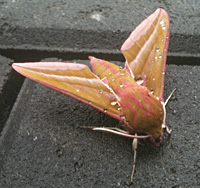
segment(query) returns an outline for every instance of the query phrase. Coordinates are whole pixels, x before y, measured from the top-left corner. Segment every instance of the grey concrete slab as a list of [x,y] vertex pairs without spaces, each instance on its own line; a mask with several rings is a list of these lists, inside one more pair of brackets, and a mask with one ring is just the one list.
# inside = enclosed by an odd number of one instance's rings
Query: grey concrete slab
[[4,129],[4,137],[0,143],[0,150],[5,152],[1,155],[0,183],[0,187],[112,187],[198,187],[200,184],[200,153],[198,152],[200,148],[199,141],[200,122],[199,117],[200,100],[199,96],[200,90],[200,85],[199,75],[200,67],[196,66],[187,66],[167,65],[166,72],[165,99],[175,87],[178,89],[169,103],[167,107],[167,123],[173,130],[171,137],[164,136],[164,138],[161,146],[157,148],[147,141],[140,141],[138,151],[136,171],[133,185],[130,184],[130,176],[132,168],[133,155],[131,143],[131,139],[123,138],[118,136],[105,133],[97,132],[79,128],[83,125],[92,126],[115,126],[119,122],[84,104],[64,95],[28,80],[25,83],[8,121],[6,126],[10,128]]
[[18,74],[16,74],[16,72],[12,70],[11,66],[12,60],[4,57],[0,55],[0,133],[8,117],[13,104],[14,104],[15,100],[20,88],[20,84],[22,83],[23,77]]
[[70,0],[65,1],[61,0],[55,0],[43,1],[37,0],[33,1],[21,0],[13,0],[11,1],[1,1],[0,14],[0,49],[42,49],[64,51],[94,51],[115,52],[119,53],[119,49],[124,40],[128,37],[129,33],[147,16],[153,12],[159,7],[164,8],[169,14],[171,22],[171,36],[169,52],[173,54],[199,56],[200,46],[200,26],[199,17],[200,3],[198,0],[188,1],[179,0],[175,1],[170,0],[166,1],[150,0],[152,1],[138,0],[128,1],[120,0],[105,1],[99,0],[95,1],[91,0],[76,1]]
[[12,69],[11,65],[12,61],[13,60],[4,57],[0,55],[0,92],[2,92],[3,85],[5,84],[6,80],[8,80],[8,77]]

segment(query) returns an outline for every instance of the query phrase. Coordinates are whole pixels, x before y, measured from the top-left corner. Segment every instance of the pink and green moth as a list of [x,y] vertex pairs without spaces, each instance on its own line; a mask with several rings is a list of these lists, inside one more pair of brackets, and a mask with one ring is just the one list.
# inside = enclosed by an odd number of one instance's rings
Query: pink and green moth
[[124,69],[121,67],[104,60],[98,59],[94,57],[90,57],[92,72],[86,65],[75,63],[52,62],[14,63],[13,68],[21,74],[33,80],[53,89],[70,96],[95,108],[123,122],[122,129],[111,127],[92,127],[93,130],[104,131],[131,138],[133,139],[134,159],[133,169],[131,177],[132,182],[135,167],[136,157],[137,142],[139,138],[150,138],[157,146],[160,142],[164,131],[171,133],[165,122],[166,114],[165,106],[168,100],[164,103],[163,94],[164,86],[165,66],[169,40],[169,34],[170,28],[168,15],[166,11],[160,8],[144,20],[130,35],[120,49],[126,60]]

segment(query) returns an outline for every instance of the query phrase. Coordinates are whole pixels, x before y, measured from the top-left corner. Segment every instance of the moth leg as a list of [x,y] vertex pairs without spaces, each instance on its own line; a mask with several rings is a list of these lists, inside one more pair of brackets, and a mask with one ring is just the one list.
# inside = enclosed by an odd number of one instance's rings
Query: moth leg
[[120,129],[116,127],[109,127],[113,130],[114,130],[118,131],[122,133],[126,133],[129,134],[127,131]]
[[[133,149],[134,153],[133,165],[131,177],[131,182],[133,182],[134,172],[135,172],[136,160],[137,151],[138,143],[138,138],[134,138],[132,144]],[[137,134],[134,135],[137,136]]]
[[171,97],[176,90],[176,88],[175,88],[168,97],[166,101],[165,102],[165,106],[166,106]]
[[122,133],[129,134],[127,131],[120,129],[116,127],[95,127],[85,126],[81,126],[81,128],[89,128],[95,130],[95,129],[99,129],[103,128],[103,130],[107,129],[111,130],[115,130]]
[[164,124],[162,124],[162,128],[165,129],[163,130],[169,134],[171,134],[172,130],[173,129],[171,129],[167,126]]
[[109,127],[93,127],[83,126],[80,128],[89,128],[96,131],[102,131],[115,134],[117,135],[126,137],[131,138],[148,138],[152,136],[148,135],[141,136],[129,134],[129,133],[123,130],[117,128]]

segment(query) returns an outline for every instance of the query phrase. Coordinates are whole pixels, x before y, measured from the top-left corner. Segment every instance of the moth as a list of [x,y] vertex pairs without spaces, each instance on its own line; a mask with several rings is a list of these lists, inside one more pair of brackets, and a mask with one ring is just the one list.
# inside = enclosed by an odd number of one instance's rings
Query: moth
[[121,67],[104,60],[98,59],[94,57],[89,57],[92,69],[92,72],[85,64],[56,62],[17,63],[12,65],[15,70],[26,77],[46,86],[72,97],[91,106],[116,119],[120,120],[123,124],[121,129],[114,127],[92,127],[93,130],[110,132],[115,134],[133,139],[134,159],[131,181],[133,181],[133,176],[135,167],[137,143],[139,138],[150,138],[155,145],[159,145],[164,131],[170,134],[171,130],[167,127],[165,122],[166,116],[166,112],[165,107],[169,98],[164,103],[163,94],[164,86],[165,68],[169,39],[170,24],[167,12],[163,9],[159,8],[142,22],[130,35],[121,47],[121,51],[126,60],[124,69]]

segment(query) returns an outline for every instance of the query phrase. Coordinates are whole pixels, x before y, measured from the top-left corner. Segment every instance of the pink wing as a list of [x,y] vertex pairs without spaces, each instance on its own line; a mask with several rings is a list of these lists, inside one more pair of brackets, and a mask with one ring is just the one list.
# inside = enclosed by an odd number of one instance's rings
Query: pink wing
[[41,62],[39,63],[14,63],[13,66],[14,69],[21,74],[35,81],[53,89],[63,93],[83,102],[121,121],[120,113],[118,105],[113,102],[117,100],[115,96],[98,77],[94,75],[86,65],[74,63],[49,62]]
[[166,58],[169,40],[169,28],[170,28],[168,15],[166,11],[162,9],[157,9],[154,13],[147,18],[133,31],[129,37],[124,43],[121,48],[121,52],[122,52],[126,59],[126,65],[125,63],[126,68],[130,74],[136,78],[141,76],[143,80],[143,85],[147,87],[151,91],[152,91],[155,96],[159,97],[161,101],[163,101],[164,79]]

